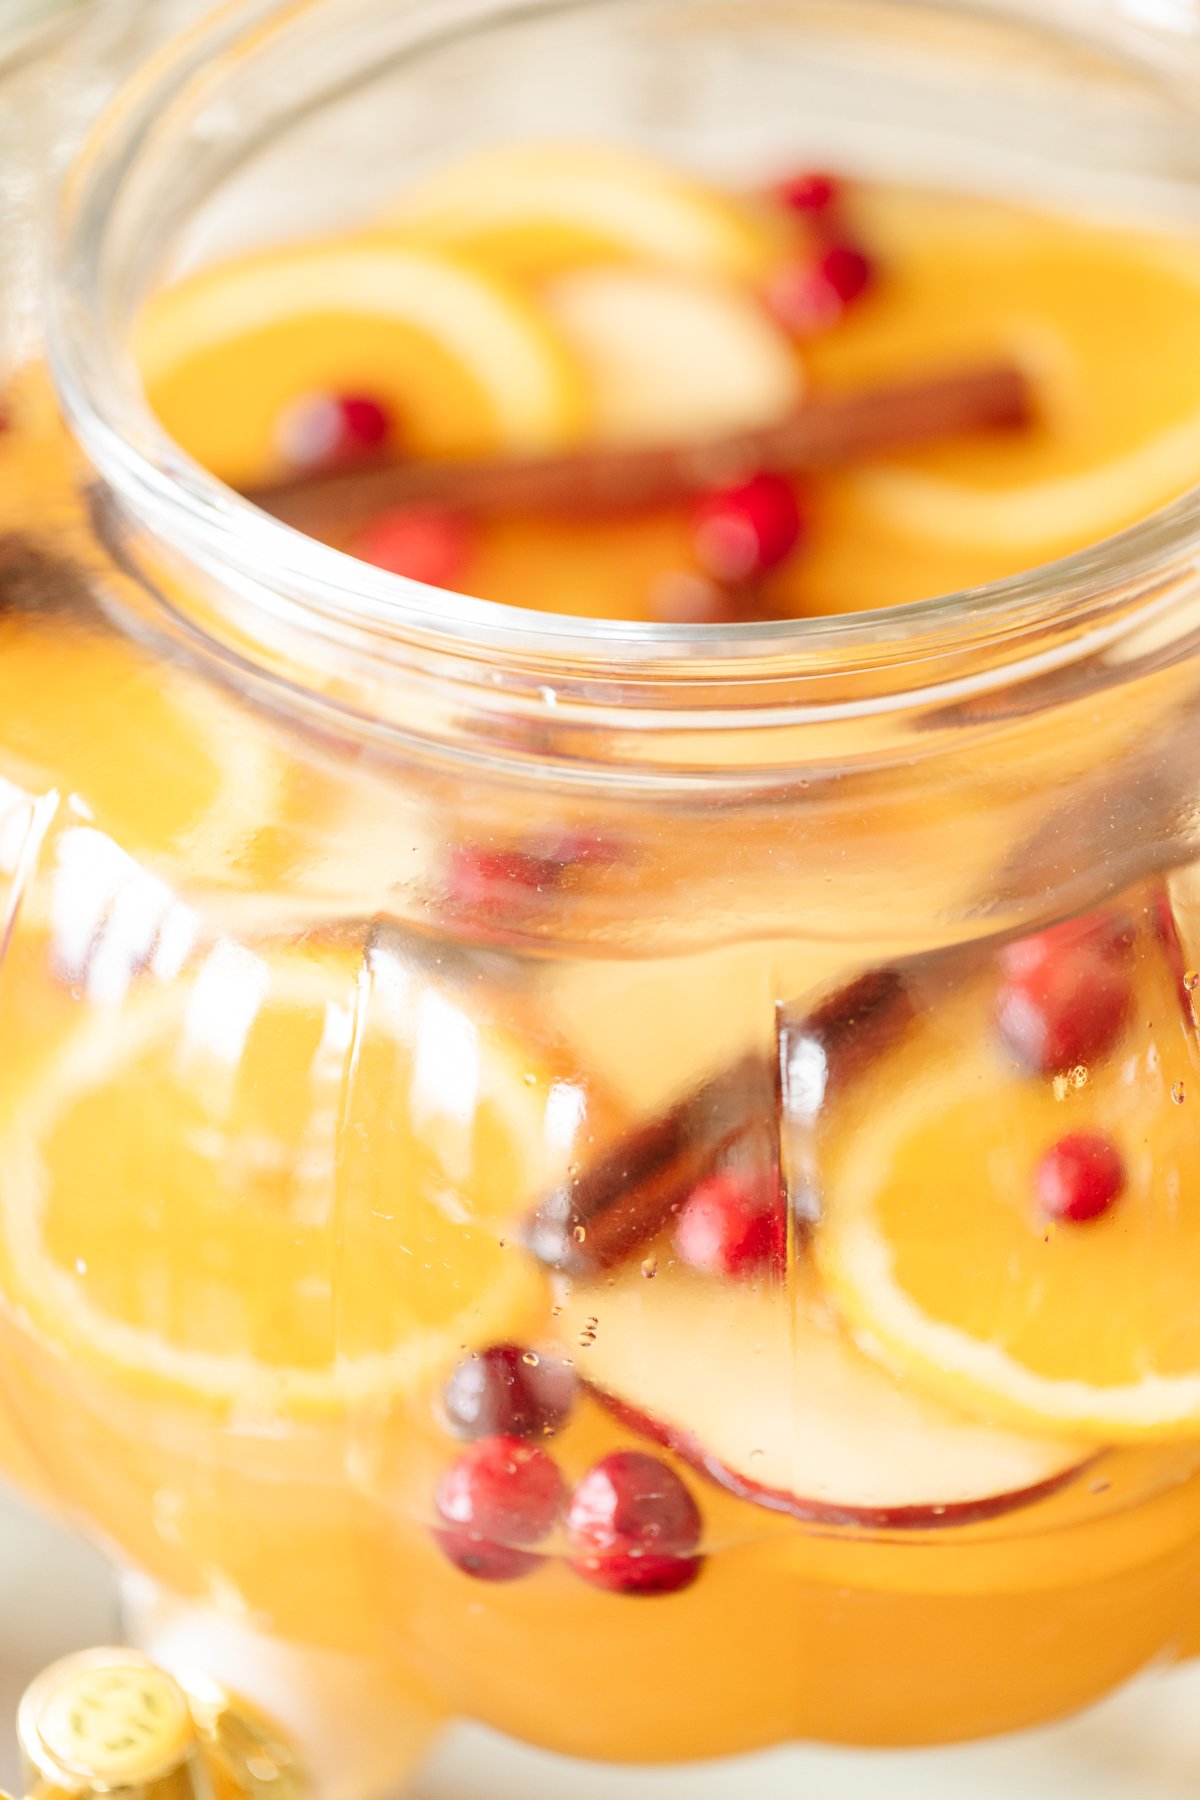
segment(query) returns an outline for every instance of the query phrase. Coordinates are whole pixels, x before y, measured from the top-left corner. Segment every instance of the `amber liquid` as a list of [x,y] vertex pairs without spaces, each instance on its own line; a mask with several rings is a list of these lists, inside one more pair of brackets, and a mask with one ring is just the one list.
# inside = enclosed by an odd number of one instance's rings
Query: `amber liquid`
[[[0,619],[6,783],[0,794],[8,927],[0,995],[13,1060],[0,1081],[0,1275],[5,1453],[10,1469],[173,1593],[293,1643],[354,1653],[433,1704],[574,1755],[641,1762],[722,1754],[800,1737],[870,1745],[932,1743],[1013,1728],[1068,1712],[1190,1640],[1200,1590],[1200,1425],[1157,1430],[1043,1416],[864,1328],[826,1223],[863,1200],[847,1147],[924,1093],[941,1143],[917,1168],[939,1232],[960,1254],[946,1326],[968,1336],[1004,1262],[1045,1241],[1022,1192],[978,1209],[980,1149],[958,1130],[960,1062],[983,1069],[983,1110],[1009,1108],[1024,1169],[1044,1147],[1048,1104],[1094,1127],[1093,1097],[1121,1089],[1120,1131],[1162,1151],[1133,1186],[1142,1281],[1164,1341],[1133,1338],[1118,1299],[1129,1243],[1118,1213],[1087,1241],[1089,1311],[1056,1313],[1055,1294],[1079,1295],[1070,1248],[1012,1303],[1030,1329],[997,1339],[1036,1370],[1087,1380],[1093,1339],[1106,1381],[1185,1370],[1195,1334],[1178,1277],[1200,1236],[1173,1088],[1200,1093],[1194,1028],[1178,984],[1200,955],[1193,873],[1135,880],[1112,906],[1131,921],[1135,1019],[1075,1086],[1039,1085],[991,1050],[994,949],[940,952],[927,919],[965,916],[1008,850],[1036,857],[1049,792],[1082,792],[1187,698],[1178,672],[1148,679],[1123,708],[1090,708],[956,763],[949,782],[916,797],[900,780],[801,819],[748,818],[732,879],[721,818],[609,822],[607,855],[560,854],[561,875],[533,881],[519,860],[463,887],[461,851],[527,852],[524,824],[404,771],[367,773],[174,656],[105,622],[80,588],[93,559],[59,434],[29,383],[2,443],[8,609]],[[794,1207],[786,1264],[731,1287],[681,1267],[671,1214],[618,1269],[564,1282],[521,1248],[528,1208],[746,1054],[777,1065],[782,1016],[798,1017],[897,954],[931,1007],[963,1010],[962,1057],[930,1034],[860,1046],[866,1085],[792,1117],[764,1079],[758,1122],[781,1155]],[[522,1579],[484,1584],[451,1565],[435,1541],[437,1480],[462,1447],[445,1430],[438,1396],[461,1355],[510,1340],[567,1357],[585,1385],[552,1451],[569,1486],[616,1447],[648,1448],[687,1485],[703,1515],[695,1580],[671,1595],[635,1597],[582,1582],[560,1527]],[[849,385],[952,346],[974,355],[1010,332],[1018,297],[1037,293],[1037,329],[1069,348],[1048,383],[1065,417],[1112,347],[1090,287],[1116,239],[954,201],[863,197],[863,217],[893,274],[870,309],[809,353],[815,379]],[[779,611],[852,610],[986,579],[1097,533],[1087,506],[1039,537],[1045,491],[1006,539],[1009,490],[1079,480],[1078,439],[1051,413],[1028,441],[937,449],[815,482],[811,545],[775,583]],[[836,1357],[937,1412],[939,1445],[962,1432],[1064,1446],[1058,1473],[988,1502],[956,1468],[942,1499],[910,1431],[911,1470],[871,1470],[873,1415],[827,1409],[831,1460],[865,1467],[865,1491],[780,1496],[779,1464],[805,1468],[789,1402],[806,1369],[769,1366],[773,1324],[814,1310]],[[650,579],[688,552],[674,515],[576,529],[542,519],[501,521],[481,536],[472,591],[517,603],[637,617]],[[1167,417],[1197,359],[1163,347],[1181,249],[1127,266],[1149,356],[1137,403]],[[723,1462],[731,1406],[760,1366],[789,1401],[738,1469]],[[910,873],[890,912],[900,952],[846,908],[899,856]],[[1112,462],[1146,434],[1117,383],[1101,408]],[[1100,493],[1112,529],[1174,488],[1156,463],[1157,492]],[[669,1408],[678,1369],[678,1416],[652,1417],[641,1387],[648,1366]],[[914,532],[908,501],[945,502],[951,513]],[[755,1478],[759,1454],[775,1470],[768,1502]],[[910,1250],[900,1206],[895,1266]]]

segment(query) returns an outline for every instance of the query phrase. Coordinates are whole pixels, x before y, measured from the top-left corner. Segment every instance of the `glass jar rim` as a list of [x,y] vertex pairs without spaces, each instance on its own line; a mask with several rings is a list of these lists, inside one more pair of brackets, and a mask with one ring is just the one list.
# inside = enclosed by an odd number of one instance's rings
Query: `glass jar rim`
[[[228,571],[261,605],[284,595],[292,619],[306,611],[328,628],[413,642],[435,651],[570,659],[574,674],[590,663],[619,678],[684,662],[695,681],[733,665],[742,680],[767,663],[775,675],[790,662],[799,673],[833,673],[868,662],[875,669],[900,668],[949,651],[995,651],[1012,674],[1012,648],[1041,627],[1095,614],[1107,596],[1160,586],[1162,574],[1200,552],[1200,485],[1126,529],[1057,559],[975,587],[861,612],[715,625],[653,624],[532,610],[452,592],[371,567],[276,520],[223,484],[174,444],[151,412],[103,298],[108,224],[121,184],[135,165],[156,120],[219,62],[321,7],[327,0],[227,0],[227,4],[169,43],[123,88],[90,133],[60,188],[47,275],[47,356],[69,426],[104,484],[135,517],[209,572]],[[1068,648],[1037,656],[1040,671],[1093,650],[1109,635],[1102,625]],[[1120,52],[1144,74],[1157,74],[1153,54],[1138,55],[1126,22],[1118,37]],[[1030,16],[1008,0],[987,0],[988,15],[1028,28]],[[506,13],[548,10],[544,0],[497,0]],[[462,0],[463,30],[487,17],[476,0]],[[1074,29],[1049,27],[1060,40],[1087,45]],[[550,10],[568,8],[580,0],[554,0]]]

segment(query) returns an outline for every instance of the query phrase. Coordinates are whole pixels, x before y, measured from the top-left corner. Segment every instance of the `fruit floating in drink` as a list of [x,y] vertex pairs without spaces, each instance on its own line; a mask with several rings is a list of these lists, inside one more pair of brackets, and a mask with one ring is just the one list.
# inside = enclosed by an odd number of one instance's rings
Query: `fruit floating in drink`
[[[49,1490],[186,1608],[318,1654],[356,1658],[424,1717],[467,1716],[571,1756],[630,1763],[685,1761],[807,1738],[867,1746],[936,1744],[1053,1720],[1187,1644],[1200,1599],[1200,1185],[1194,1152],[1200,901],[1165,857],[1041,917],[1030,871],[1068,831],[1055,802],[1188,717],[1186,685],[1168,670],[1125,704],[965,749],[950,784],[912,790],[869,775],[853,805],[776,803],[770,782],[734,824],[689,799],[677,825],[552,784],[505,800],[488,787],[560,727],[528,706],[503,741],[473,741],[470,777],[391,765],[334,716],[351,678],[331,667],[302,726],[205,674],[181,652],[165,681],[140,637],[36,602],[3,617],[15,934],[0,993],[30,1044],[0,1085],[0,1251],[6,1408]],[[353,229],[213,261],[148,299],[133,338],[150,405],[185,455],[323,547],[345,590],[486,626],[456,595],[536,613],[659,628],[681,684],[706,631],[841,617],[985,585],[1089,546],[1179,497],[1200,452],[1200,249],[1190,238],[802,169],[737,192],[615,147],[498,145],[423,178]],[[54,588],[12,500],[0,499],[11,592]],[[884,868],[893,944],[835,915]],[[26,425],[0,444],[18,494],[35,438],[53,466],[55,428]],[[909,927],[940,856],[945,938]],[[1120,788],[1096,790],[1097,831],[1119,831]],[[207,603],[163,567],[160,588],[180,609]],[[1167,799],[1131,777],[1126,803],[1141,816]],[[170,779],[152,780],[130,743],[152,740]]]

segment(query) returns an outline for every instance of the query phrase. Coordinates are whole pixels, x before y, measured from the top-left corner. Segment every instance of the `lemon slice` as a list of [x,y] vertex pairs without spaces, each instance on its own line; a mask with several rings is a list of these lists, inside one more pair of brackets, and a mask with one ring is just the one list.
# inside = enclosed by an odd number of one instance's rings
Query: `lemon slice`
[[1009,356],[1030,373],[1037,395],[1037,417],[1029,429],[925,446],[845,474],[842,529],[885,530],[907,546],[1000,557],[1011,571],[1085,545],[1134,522],[1185,491],[1200,473],[1200,251],[1184,241],[1012,212],[1004,207],[894,192],[859,197],[862,228],[887,274],[868,304],[849,311],[837,330],[812,339],[806,351],[815,382],[836,388],[883,378],[889,373]]
[[543,1303],[543,1279],[504,1234],[525,1196],[566,1167],[583,1104],[494,1027],[400,963],[343,950],[260,952],[220,939],[187,978],[168,988],[141,988],[123,1009],[91,1014],[28,1079],[10,1086],[0,1113],[0,1270],[8,1299],[40,1340],[77,1367],[133,1396],[167,1398],[221,1418],[328,1417],[349,1405],[408,1393],[471,1345],[526,1328]]
[[[825,1278],[845,1313],[867,1341],[927,1390],[970,1410],[1035,1429],[1115,1441],[1195,1437],[1200,1422],[1200,1187],[1191,1109],[1196,1045],[1168,972],[1158,969],[1143,977],[1135,1019],[1114,1055],[1086,1069],[1051,1081],[1018,1075],[992,1041],[990,996],[978,993],[947,1006],[913,1041],[885,1058],[851,1110],[833,1127],[816,1252]],[[1037,1210],[1033,1172],[1050,1145],[1075,1132],[1102,1133],[1114,1143],[1126,1170],[1126,1188],[1105,1216],[1084,1224],[1048,1222]]]
[[761,280],[780,256],[779,234],[774,222],[745,204],[648,156],[612,146],[554,140],[488,146],[414,184],[395,210],[394,220],[430,239],[459,246],[522,278],[535,278],[591,263],[618,259],[750,283]]
[[417,457],[552,449],[581,435],[586,417],[585,385],[569,354],[529,299],[503,279],[448,250],[404,241],[383,231],[289,245],[209,268],[152,298],[142,315],[134,346],[150,403],[166,428],[191,455],[232,485],[249,486],[287,471],[276,437],[287,406],[308,394],[367,392],[394,416],[403,450]]

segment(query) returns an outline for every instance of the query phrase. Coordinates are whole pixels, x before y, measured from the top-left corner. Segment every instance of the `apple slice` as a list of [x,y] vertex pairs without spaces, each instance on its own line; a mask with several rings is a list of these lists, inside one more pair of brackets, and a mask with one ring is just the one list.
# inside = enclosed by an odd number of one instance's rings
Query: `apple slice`
[[542,299],[548,318],[588,376],[592,395],[592,432],[596,442],[625,445],[679,443],[753,429],[785,415],[800,400],[804,387],[799,361],[789,341],[752,297],[736,287],[663,270],[594,266],[566,274],[544,285]]
[[639,1272],[618,1276],[612,1286],[575,1286],[559,1317],[565,1341],[586,1343],[577,1364],[591,1387],[627,1425],[666,1446],[724,1488],[765,1507],[813,1522],[915,1527],[982,1520],[1045,1496],[1092,1459],[1088,1446],[993,1428],[902,1386],[855,1347],[836,1323],[806,1266],[794,1269],[787,1288],[714,1284],[669,1266],[651,1283]]
[[[774,940],[721,945],[693,954],[583,958],[545,966],[540,977],[539,1003],[552,1027],[578,1064],[619,1097],[635,1122],[647,1121],[671,1108],[683,1095],[749,1053],[776,1057],[778,1005],[833,985],[840,975],[838,947],[814,942]],[[647,859],[631,862],[640,917],[663,916],[686,877],[692,877],[688,891],[699,917],[704,917],[704,883],[713,877],[714,861],[688,855],[686,870],[668,869],[662,877]]]

